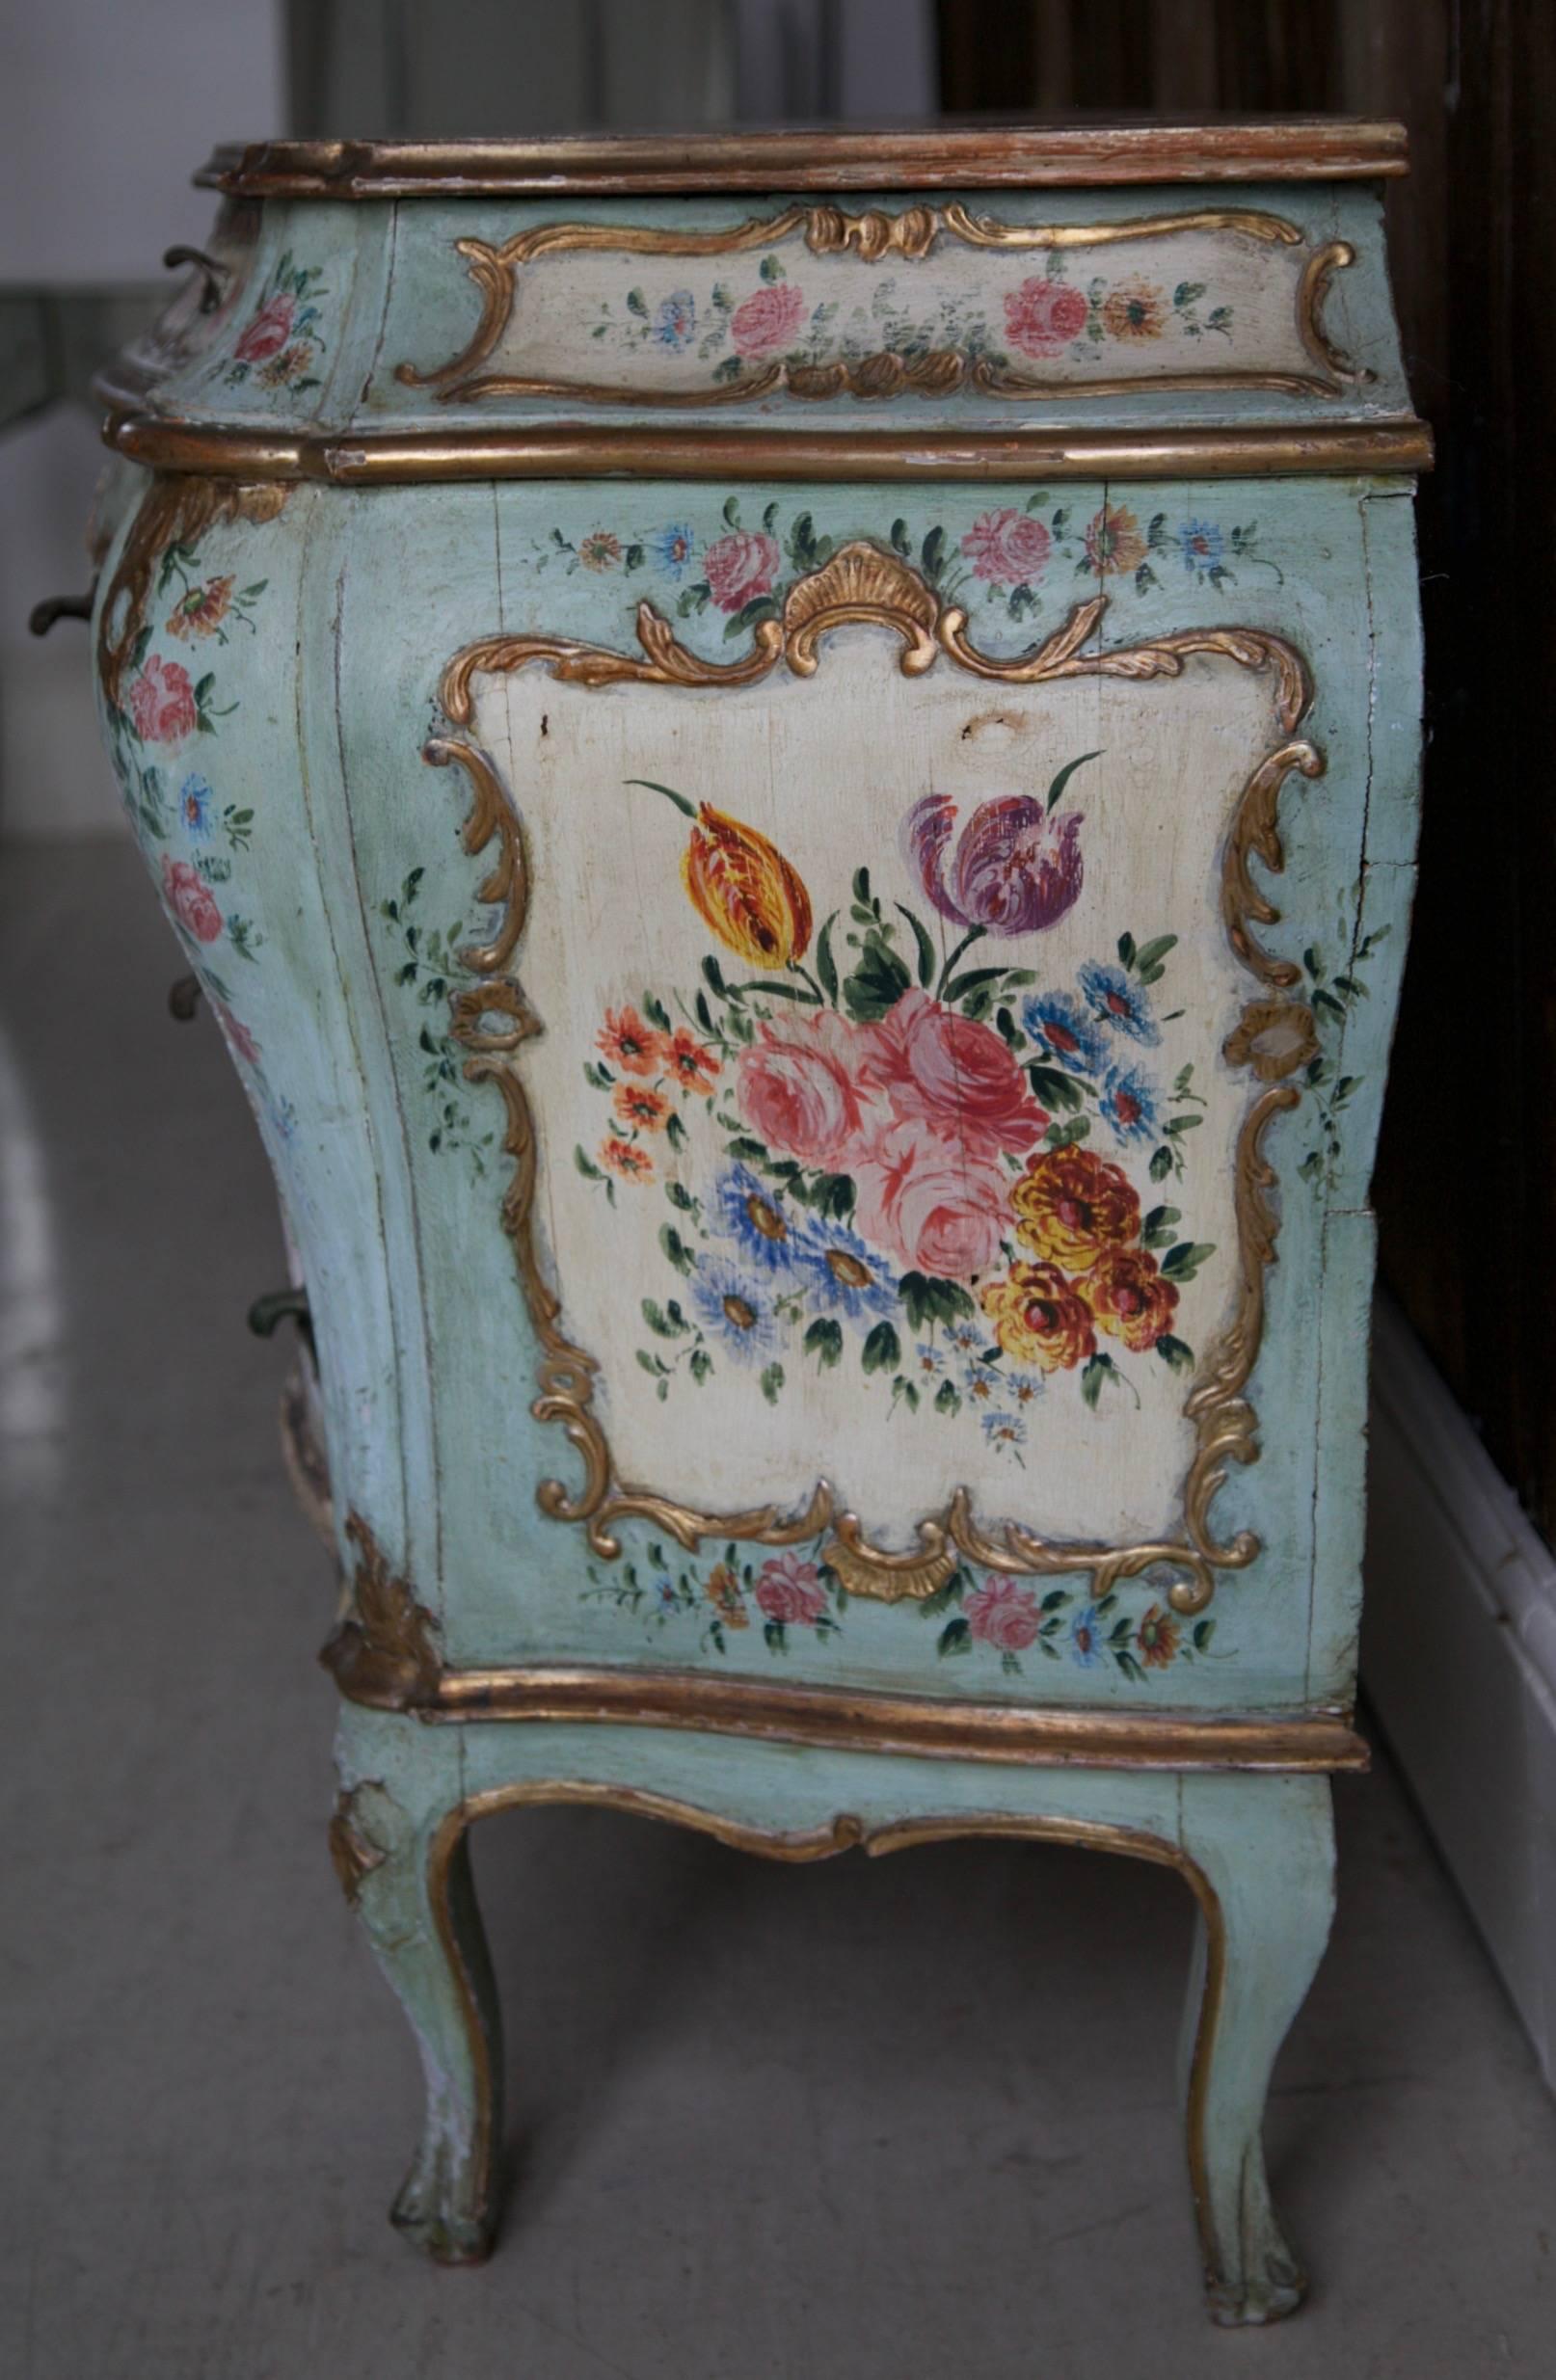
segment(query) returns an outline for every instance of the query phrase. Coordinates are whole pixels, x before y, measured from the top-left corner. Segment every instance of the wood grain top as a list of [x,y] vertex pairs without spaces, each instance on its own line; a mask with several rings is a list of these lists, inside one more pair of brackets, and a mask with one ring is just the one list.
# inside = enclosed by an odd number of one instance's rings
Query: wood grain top
[[1274,119],[1239,122],[1091,124],[989,123],[871,129],[859,127],[449,142],[280,141],[220,147],[193,179],[233,197],[334,200],[589,194],[1077,186],[1371,178],[1408,171],[1406,129],[1398,122],[1343,118]]

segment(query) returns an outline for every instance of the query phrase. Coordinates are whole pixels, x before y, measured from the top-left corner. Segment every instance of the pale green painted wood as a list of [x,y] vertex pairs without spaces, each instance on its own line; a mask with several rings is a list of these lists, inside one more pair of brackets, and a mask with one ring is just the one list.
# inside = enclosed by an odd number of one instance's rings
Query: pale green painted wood
[[[1344,1707],[1355,1691],[1371,1220],[1365,1206],[1413,887],[1419,672],[1409,500],[1398,483],[1303,478],[1201,483],[790,488],[604,482],[294,489],[277,520],[209,528],[183,563],[194,581],[229,578],[234,608],[208,637],[176,621],[178,569],[154,593],[148,652],[201,684],[207,726],[160,744],[110,734],[133,822],[227,1023],[312,1295],[337,1520],[356,1509],[437,1621],[451,1664],[590,1660],[1057,1706],[1272,1712]],[[531,1412],[536,1348],[496,1212],[508,1176],[497,1096],[466,1083],[446,1030],[447,952],[482,933],[478,861],[460,845],[469,789],[419,757],[440,725],[438,675],[455,650],[498,630],[539,629],[631,649],[636,603],[653,600],[695,652],[729,658],[723,613],[688,607],[653,533],[682,523],[704,548],[727,526],[727,501],[779,537],[869,538],[956,561],[973,521],[1005,504],[1067,515],[1070,544],[1025,604],[967,581],[977,641],[1002,655],[1029,650],[1087,595],[1107,593],[1110,644],[1192,626],[1261,628],[1296,642],[1316,678],[1307,734],[1327,757],[1322,778],[1288,780],[1279,809],[1286,861],[1268,944],[1333,1000],[1337,975],[1367,984],[1329,1013],[1319,1072],[1269,1136],[1281,1225],[1253,1381],[1263,1452],[1221,1492],[1218,1525],[1257,1530],[1266,1551],[1218,1589],[1213,1645],[1168,1679],[1030,1656],[1022,1670],[936,1659],[934,1631],[906,1609],[852,1601],[837,1636],[717,1655],[695,1623],[619,1610],[578,1532],[541,1517],[534,1484],[574,1459]],[[656,1796],[717,1824],[777,1834],[929,1820],[972,1831],[1002,1820],[1125,1830],[1203,1876],[1227,1952],[1213,2051],[1205,2065],[1203,2228],[1217,2318],[1254,2321],[1290,2310],[1301,2282],[1270,2206],[1259,2132],[1271,2064],[1325,1945],[1333,1892],[1328,1784],[1323,1778],[1102,1772],[920,1760],[632,1727],[427,1724],[346,1706],[338,1749],[346,1813],[363,1856],[357,1901],[375,1951],[417,2035],[427,2077],[428,2126],[395,2216],[435,2256],[476,2256],[491,2239],[496,2020],[462,1868],[452,1966],[428,1887],[431,1842],[467,1799],[521,1786]],[[470,290],[448,257],[454,237],[502,238],[549,220],[641,221],[652,202],[266,206],[256,231],[229,217],[216,246],[239,270],[217,316],[181,323],[187,360],[155,401],[181,415],[289,427],[444,428],[493,415],[405,387],[394,364],[450,355],[471,328]],[[1371,193],[1288,185],[1235,194],[1359,251],[1328,301],[1332,333],[1376,377],[1324,400],[1205,391],[1004,407],[974,397],[788,408],[805,426],[1382,419],[1407,409]],[[234,346],[282,259],[316,276],[320,351],[309,389],[232,371]],[[1108,502],[1164,529],[1143,577],[1075,569],[1075,529]],[[1157,193],[1002,193],[997,210],[1015,221],[1129,218]],[[116,465],[101,501],[110,577],[145,479]],[[661,221],[724,226],[760,210],[755,201],[657,201]],[[1194,520],[1221,538],[1224,572],[1194,567],[1179,532]],[[602,528],[619,541],[617,568],[581,568],[580,541]],[[651,1531],[629,1527],[626,1558],[652,1574]],[[1200,2024],[1203,1960],[1190,1980],[1186,2039]],[[1173,208],[1227,203],[1223,191],[1177,189]],[[1120,1591],[1136,1618],[1158,1591],[1142,1580]],[[513,402],[503,419],[543,420],[545,408]]]
[[1179,2063],[1193,2164],[1199,2150],[1199,2210],[1211,2312],[1219,2322],[1262,2322],[1294,2309],[1304,2278],[1271,2206],[1261,2135],[1271,2067],[1327,1944],[1334,1902],[1330,1791],[1326,1778],[1227,1778],[1009,1769],[864,1754],[820,1755],[794,1748],[605,1726],[469,1725],[456,1730],[345,1707],[338,1747],[345,1808],[381,1862],[362,1882],[359,1905],[377,1957],[416,2035],[428,2086],[425,2127],[393,2218],[443,2261],[482,2253],[494,2217],[487,2145],[496,2127],[500,2044],[484,1987],[488,1962],[463,1869],[455,1879],[461,1960],[482,1992],[487,2047],[474,2055],[459,1977],[442,1954],[427,1887],[428,1851],[442,1820],[463,1801],[523,1787],[536,1799],[653,1792],[688,1822],[821,1838],[842,1818],[870,1835],[916,1821],[973,1835],[1022,1819],[1055,1831],[1119,1830],[1169,1861],[1192,1862],[1214,1897],[1221,1945],[1214,1970],[1202,1912],[1188,1977]]

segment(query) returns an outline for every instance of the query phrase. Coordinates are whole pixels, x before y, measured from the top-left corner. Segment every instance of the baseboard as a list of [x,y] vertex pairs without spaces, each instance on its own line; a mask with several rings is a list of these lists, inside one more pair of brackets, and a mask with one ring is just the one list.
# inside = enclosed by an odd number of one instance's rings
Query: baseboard
[[1361,1676],[1374,1708],[1526,2026],[1547,2081],[1556,2089],[1556,1560],[1529,1521],[1398,1308],[1381,1296],[1375,1314],[1367,1572]]

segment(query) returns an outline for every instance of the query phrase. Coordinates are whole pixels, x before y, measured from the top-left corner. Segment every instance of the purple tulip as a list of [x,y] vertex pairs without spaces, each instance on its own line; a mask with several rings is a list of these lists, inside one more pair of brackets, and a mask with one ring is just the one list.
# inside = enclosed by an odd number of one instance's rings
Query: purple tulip
[[1027,795],[1002,795],[978,804],[951,850],[959,812],[952,797],[931,793],[923,797],[909,814],[903,834],[906,854],[933,906],[946,918],[965,927],[979,927],[1003,938],[1036,932],[1052,926],[1075,904],[1083,884],[1083,858],[1079,842],[1083,814],[1069,813],[1056,818],[1040,800]]

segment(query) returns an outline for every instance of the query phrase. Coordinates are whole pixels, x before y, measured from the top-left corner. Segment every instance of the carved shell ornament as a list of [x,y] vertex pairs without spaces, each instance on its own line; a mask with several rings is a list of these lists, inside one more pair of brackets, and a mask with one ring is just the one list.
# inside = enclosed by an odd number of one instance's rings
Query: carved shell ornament
[[[544,634],[497,636],[465,648],[444,670],[440,698],[454,734],[427,744],[426,761],[461,771],[471,795],[463,837],[470,856],[497,851],[479,895],[501,907],[494,939],[461,953],[471,981],[453,997],[453,1026],[471,1082],[492,1083],[503,1101],[511,1173],[501,1211],[540,1353],[536,1418],[559,1426],[582,1466],[577,1484],[544,1480],[537,1500],[550,1518],[583,1527],[591,1552],[609,1563],[621,1553],[620,1522],[641,1520],[691,1552],[709,1538],[791,1548],[824,1536],[823,1559],[850,1593],[889,1601],[933,1596],[964,1558],[999,1576],[1085,1576],[1094,1600],[1148,1570],[1171,1574],[1170,1607],[1193,1616],[1210,1603],[1218,1572],[1247,1568],[1261,1548],[1249,1532],[1220,1538],[1211,1511],[1229,1466],[1257,1457],[1257,1419],[1245,1392],[1261,1343],[1266,1270],[1274,1260],[1278,1222],[1264,1137],[1273,1119],[1299,1101],[1293,1077],[1312,1052],[1312,1017],[1303,1003],[1285,999],[1295,973],[1253,936],[1277,914],[1248,874],[1250,857],[1275,871],[1283,863],[1274,812],[1283,783],[1322,773],[1320,753],[1294,734],[1312,698],[1306,664],[1282,638],[1248,628],[1192,628],[1113,650],[1095,645],[1107,599],[1086,601],[1033,652],[1008,659],[986,655],[971,642],[966,616],[896,553],[858,540],[791,586],[778,618],[756,622],[745,654],[712,663],[679,643],[669,622],[647,602],[637,609],[637,654]],[[538,1148],[520,1061],[523,1043],[538,1028],[510,964],[521,944],[530,890],[521,823],[493,761],[469,738],[476,680],[535,666],[576,685],[748,686],[782,668],[803,682],[818,674],[829,633],[862,623],[888,628],[899,641],[898,667],[912,678],[949,662],[982,679],[1028,686],[1074,677],[1176,680],[1193,655],[1273,676],[1275,713],[1286,736],[1247,777],[1222,842],[1221,908],[1228,947],[1255,988],[1223,1054],[1261,1086],[1242,1117],[1235,1147],[1237,1290],[1230,1321],[1194,1364],[1183,1409],[1195,1433],[1176,1536],[1137,1543],[1050,1541],[1015,1523],[982,1523],[965,1487],[919,1524],[909,1551],[877,1548],[822,1479],[794,1506],[710,1513],[619,1477],[594,1400],[597,1360],[566,1333],[562,1292],[545,1274],[532,1233]],[[823,963],[803,888],[768,839],[648,780],[644,799],[666,792],[691,816],[683,882],[698,913],[729,949],[804,976],[814,1010]],[[1170,1309],[1154,1266],[1124,1247],[1080,1279],[1090,1305],[1071,1316],[1048,1283],[1067,1246],[1046,1213],[1034,1167],[1028,1305],[1011,1325],[1058,1362],[1067,1361],[1065,1333],[1089,1332],[1095,1345],[1147,1345]],[[1030,885],[1045,848],[1033,823],[1023,820]],[[967,899],[977,872],[950,879]]]

